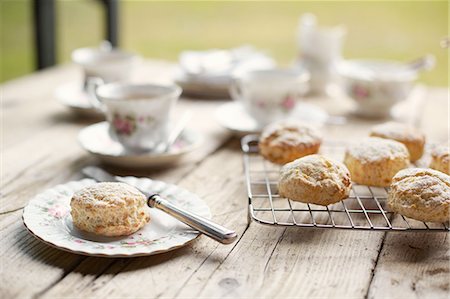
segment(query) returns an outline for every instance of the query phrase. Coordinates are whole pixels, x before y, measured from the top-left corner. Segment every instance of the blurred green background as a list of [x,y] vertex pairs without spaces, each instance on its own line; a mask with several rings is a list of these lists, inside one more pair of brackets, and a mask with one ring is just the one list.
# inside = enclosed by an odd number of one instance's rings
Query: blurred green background
[[[405,1],[401,2],[385,1],[339,1],[327,2],[319,1],[285,2],[237,2],[221,1],[207,2],[185,1],[121,1],[120,6],[120,41],[123,48],[141,53],[145,57],[176,61],[181,50],[189,49],[227,48],[247,44],[251,44],[268,52],[282,65],[288,65],[293,62],[298,54],[296,39],[298,19],[301,14],[311,12],[317,15],[320,24],[327,25],[344,24],[349,29],[343,53],[345,58],[379,58],[406,61],[416,58],[426,53],[433,53],[438,60],[435,69],[422,75],[421,81],[433,85],[448,85],[448,51],[439,46],[440,39],[448,35],[449,29],[448,19],[449,9],[448,1]],[[33,47],[32,6],[31,0],[1,0],[0,5],[0,16],[1,44],[0,81],[5,81],[32,72],[35,68]],[[70,61],[70,52],[77,47],[98,45],[103,37],[104,27],[102,4],[95,0],[57,1],[57,31],[58,63],[64,63]]]

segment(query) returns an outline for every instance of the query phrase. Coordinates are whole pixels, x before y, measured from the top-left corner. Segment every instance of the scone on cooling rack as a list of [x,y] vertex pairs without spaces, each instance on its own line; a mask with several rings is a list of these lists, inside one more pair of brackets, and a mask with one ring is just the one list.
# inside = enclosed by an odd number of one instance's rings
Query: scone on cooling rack
[[370,137],[371,136],[394,140],[400,142],[406,146],[409,152],[410,156],[410,161],[414,162],[421,158],[424,152],[425,140],[425,136],[422,132],[410,125],[405,124],[396,122],[387,122],[373,127],[370,133]]
[[387,202],[389,209],[407,217],[426,222],[445,222],[449,221],[450,201],[450,176],[435,170],[430,169],[410,168],[399,172],[394,176],[389,193]]
[[278,189],[280,196],[296,201],[321,205],[325,206],[331,204],[338,202],[348,197],[351,189],[351,181],[348,169],[341,163],[327,158],[321,155],[310,155],[299,159],[285,165],[281,168]]
[[431,153],[431,159],[430,168],[440,171],[449,175],[450,175],[450,148],[446,145],[442,144],[434,148]]
[[363,185],[386,187],[390,185],[393,176],[402,169],[408,167],[409,163],[409,153],[406,147],[402,143],[392,140],[375,137],[369,137],[364,139],[357,144],[347,148],[344,161],[350,172],[353,182]]
[[322,140],[320,132],[312,126],[299,122],[291,120],[274,123],[266,127],[262,133],[259,142],[259,147],[261,155],[268,160],[274,163],[281,164],[287,163],[304,156],[317,153],[319,150]]
[[74,194],[71,200],[71,212],[73,223],[78,229],[100,235],[107,236],[118,236],[129,235],[135,232],[144,226],[150,219],[150,218],[145,196],[135,188],[127,184],[114,182],[108,182],[104,183],[98,183],[82,189]]

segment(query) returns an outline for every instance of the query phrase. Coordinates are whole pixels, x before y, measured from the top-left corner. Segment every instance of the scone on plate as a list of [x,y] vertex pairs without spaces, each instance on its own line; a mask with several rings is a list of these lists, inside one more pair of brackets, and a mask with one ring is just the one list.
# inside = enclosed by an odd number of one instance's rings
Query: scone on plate
[[262,133],[259,142],[259,147],[261,155],[269,161],[279,164],[284,164],[292,161],[296,159],[307,155],[314,154],[318,152],[322,141],[320,132],[312,126],[297,121],[289,120],[274,123],[266,127]]
[[391,139],[403,143],[407,148],[409,152],[410,156],[410,161],[414,162],[421,158],[424,152],[425,140],[425,136],[422,132],[410,125],[405,124],[396,122],[387,122],[373,127],[371,131],[370,136],[378,137],[382,138]]
[[338,202],[348,197],[351,189],[351,181],[348,169],[341,163],[330,159],[321,155],[310,155],[299,159],[285,165],[281,168],[278,189],[280,196],[296,201],[321,205],[325,206],[331,204]]
[[363,185],[386,187],[390,185],[393,176],[402,169],[408,167],[409,163],[409,154],[407,148],[402,143],[392,140],[375,137],[369,137],[364,139],[356,145],[347,148],[344,161],[350,172],[353,182]]
[[450,150],[449,146],[443,144],[436,147],[432,150],[430,168],[437,170],[450,175]]
[[445,222],[449,221],[450,201],[450,176],[440,172],[431,169],[409,168],[399,172],[394,176],[389,193],[387,202],[390,210],[398,213],[407,217],[426,222]]
[[127,184],[114,182],[108,182],[104,183],[98,183],[82,189],[74,194],[71,200],[71,213],[74,225],[81,230],[105,236],[116,236],[129,235],[135,232],[144,226],[150,219],[148,208],[146,204],[146,197],[135,188]]

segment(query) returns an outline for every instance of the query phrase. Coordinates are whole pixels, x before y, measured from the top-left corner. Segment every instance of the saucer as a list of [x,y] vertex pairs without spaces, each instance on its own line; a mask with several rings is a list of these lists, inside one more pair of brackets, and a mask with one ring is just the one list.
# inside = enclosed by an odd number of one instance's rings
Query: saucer
[[179,56],[179,66],[175,78],[175,82],[183,88],[183,95],[206,98],[229,98],[229,87],[235,74],[245,72],[256,69],[267,69],[272,68],[276,65],[274,60],[262,51],[249,46],[244,45],[239,47],[228,49],[210,49],[202,51],[197,51],[189,50],[181,52]]
[[175,83],[182,87],[184,95],[193,97],[208,98],[229,98],[229,86],[230,78],[224,77],[211,78],[205,77],[200,77],[190,76],[182,71],[183,70],[178,70],[174,78]]
[[81,115],[92,116],[98,116],[103,114],[91,104],[88,94],[83,90],[79,82],[70,82],[60,86],[55,90],[54,94],[58,101],[64,105],[69,108],[74,112]]
[[203,138],[199,133],[192,130],[186,129],[179,137],[168,152],[164,153],[153,153],[151,152],[140,154],[131,153],[124,148],[122,144],[112,139],[109,134],[109,126],[108,122],[102,122],[88,126],[81,130],[78,136],[79,142],[83,148],[106,164],[128,168],[133,168],[156,167],[177,162],[184,156],[199,147],[203,140]]
[[[245,110],[241,103],[237,102],[229,102],[218,107],[215,113],[216,118],[220,125],[238,135],[256,134],[261,132],[264,127],[258,124]],[[314,105],[306,103],[298,103],[290,118],[314,124],[319,125],[323,125],[328,121],[329,117],[328,113],[322,109]]]
[[[79,190],[96,182],[90,179],[78,180],[59,185],[47,190],[31,199],[24,209],[22,218],[25,226],[32,235],[41,241],[53,247],[73,253],[91,256],[114,257],[131,257],[152,255],[165,252],[179,248],[188,244],[199,236],[199,232],[191,228],[165,213],[156,209],[150,209],[150,222],[141,229],[129,236],[117,237],[104,237],[78,230],[73,224],[70,212],[70,203],[72,195]],[[196,195],[178,186],[159,181],[151,180],[147,178],[125,177],[126,182],[141,189],[158,193],[170,202],[194,213],[209,219],[211,215],[208,205]]]

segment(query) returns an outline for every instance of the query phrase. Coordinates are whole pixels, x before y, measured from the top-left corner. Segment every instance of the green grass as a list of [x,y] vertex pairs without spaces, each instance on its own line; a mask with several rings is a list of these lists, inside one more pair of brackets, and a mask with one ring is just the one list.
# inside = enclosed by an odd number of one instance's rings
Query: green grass
[[[296,31],[299,16],[306,12],[313,12],[318,16],[319,22],[326,25],[345,24],[348,30],[344,51],[345,58],[369,58],[392,59],[407,61],[429,52],[437,57],[437,65],[435,69],[423,75],[421,81],[434,85],[448,85],[448,51],[439,47],[439,40],[449,34],[448,19],[449,7],[447,1],[421,2],[358,1],[256,2],[232,2],[226,1],[204,2],[187,1],[183,2],[167,1],[122,1],[121,6],[121,47],[141,53],[144,57],[166,59],[175,61],[182,50],[191,49],[225,48],[248,44],[264,49],[283,65],[288,65],[293,62],[298,54],[296,43]],[[33,68],[33,58],[31,16],[31,1],[5,0],[0,3],[1,46],[0,82],[31,72]],[[103,13],[99,2],[90,0],[57,1],[58,25],[58,53],[60,62],[69,61],[71,52],[74,48],[98,44],[103,35]]]

